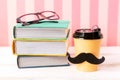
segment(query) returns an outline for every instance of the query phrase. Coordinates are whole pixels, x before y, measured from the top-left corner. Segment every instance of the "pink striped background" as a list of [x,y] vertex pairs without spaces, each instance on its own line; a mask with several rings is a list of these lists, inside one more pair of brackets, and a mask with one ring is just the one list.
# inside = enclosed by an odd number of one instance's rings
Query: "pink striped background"
[[[79,28],[89,28],[90,26],[97,25],[102,29],[102,34],[103,32],[104,37],[102,41],[102,45],[105,46],[120,46],[120,36],[119,38],[120,30],[120,1],[118,0],[0,0],[0,46],[9,46],[11,45],[12,35],[12,29],[13,27],[16,23],[16,18],[26,13],[37,12],[45,10],[51,10],[55,11],[60,15],[61,19],[68,20],[70,21],[70,26],[69,26],[71,30],[71,35],[72,35],[75,30]],[[73,41],[72,36],[70,36],[70,41],[72,46],[73,45]]]

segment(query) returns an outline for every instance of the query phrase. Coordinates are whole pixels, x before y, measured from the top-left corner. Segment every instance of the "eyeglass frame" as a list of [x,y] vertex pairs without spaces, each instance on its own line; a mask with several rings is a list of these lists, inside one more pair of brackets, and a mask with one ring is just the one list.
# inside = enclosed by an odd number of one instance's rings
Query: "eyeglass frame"
[[[27,25],[29,23],[25,21],[22,21],[21,18],[28,15],[36,15],[37,16],[37,20],[29,21],[30,22],[34,23],[38,23],[39,21],[47,19],[50,20],[57,20],[61,18],[59,16],[56,12],[52,11],[44,11],[40,12],[34,13],[25,14],[17,18],[16,21],[18,23],[23,23],[23,25]],[[50,12],[54,14],[54,15],[49,16],[47,17],[44,15],[42,14],[46,12]],[[55,17],[53,16],[57,16],[57,18],[51,19],[51,17]],[[43,17],[44,18],[40,19],[39,15]]]

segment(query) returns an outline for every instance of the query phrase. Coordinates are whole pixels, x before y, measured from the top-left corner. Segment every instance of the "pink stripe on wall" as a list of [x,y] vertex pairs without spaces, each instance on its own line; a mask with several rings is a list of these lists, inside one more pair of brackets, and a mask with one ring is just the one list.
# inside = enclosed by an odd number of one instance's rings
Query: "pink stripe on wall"
[[[31,13],[35,12],[39,12],[45,10],[53,10],[57,12],[60,16],[61,19],[66,19],[71,21],[70,24],[71,33],[70,34],[70,42],[72,46],[74,45],[73,38],[72,36],[75,30],[79,28],[83,25],[84,28],[84,25],[88,25],[91,26],[95,25],[99,23],[100,26],[103,31],[103,36],[106,38],[103,38],[104,43],[103,44],[103,45],[108,46],[115,46],[119,44],[120,44],[120,41],[117,41],[117,39],[119,39],[119,31],[118,29],[120,28],[119,24],[118,13],[120,10],[120,0],[63,0],[29,0],[14,0],[10,2],[12,3],[6,2],[10,0],[0,0],[0,46],[8,46],[10,42],[9,41],[11,40],[9,36],[12,33],[9,31],[12,31],[10,26],[13,24],[17,13],[17,17],[18,17],[28,12],[32,12]],[[16,10],[15,16],[11,17],[10,15],[14,13]],[[13,21],[8,21],[11,20]],[[66,6],[67,4],[67,8]],[[105,9],[102,9],[103,8]],[[10,12],[11,11],[13,12]]]
[[34,0],[35,2],[35,12],[40,12],[44,10],[44,0]]
[[25,14],[25,0],[18,0],[16,1],[17,3],[16,2],[17,11],[16,9],[17,13],[17,17],[21,16],[21,15]]
[[57,13],[59,13],[57,14],[61,17],[59,18],[62,19],[62,0],[54,0],[54,11]]
[[7,0],[0,0],[0,47],[1,45],[4,46],[8,46],[9,45],[8,34],[8,24],[7,21],[8,23],[7,19],[8,15],[7,17]]
[[72,0],[72,20],[71,33],[70,40],[71,38],[71,46],[75,45],[74,44],[73,39],[72,37],[74,36],[72,36],[75,31],[75,30],[80,28],[80,0]]
[[90,26],[93,26],[98,24],[98,0],[90,0]]
[[109,0],[109,4],[107,5],[109,5],[108,14],[108,34],[107,45],[110,46],[116,46],[117,44],[117,27],[118,21],[117,23],[118,18],[117,20],[118,16],[118,5],[119,1],[118,3],[119,0]]

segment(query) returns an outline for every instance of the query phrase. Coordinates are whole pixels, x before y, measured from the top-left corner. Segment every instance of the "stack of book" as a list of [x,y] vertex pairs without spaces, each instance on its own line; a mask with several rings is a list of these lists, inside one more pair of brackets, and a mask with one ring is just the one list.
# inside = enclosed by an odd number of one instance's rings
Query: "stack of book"
[[41,67],[58,66],[67,66],[69,65],[67,59],[67,49],[69,45],[67,42],[67,39],[69,35],[69,31],[71,31],[68,29],[69,21],[62,20],[58,20],[58,23],[50,23],[48,22],[44,23],[34,24],[23,26],[22,27],[22,23],[18,23],[15,27],[14,25],[13,33],[14,37],[13,42],[13,54],[16,54],[17,56],[17,64],[19,68],[24,68]]

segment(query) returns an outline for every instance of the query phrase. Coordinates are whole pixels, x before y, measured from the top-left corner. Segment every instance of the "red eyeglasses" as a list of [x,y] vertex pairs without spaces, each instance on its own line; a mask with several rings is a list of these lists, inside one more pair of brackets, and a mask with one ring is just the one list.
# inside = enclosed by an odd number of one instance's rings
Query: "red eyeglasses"
[[85,33],[96,32],[100,31],[100,27],[99,29],[98,25],[94,25],[94,27],[93,25],[91,29],[77,29],[76,32],[81,33],[79,32]]
[[[25,14],[17,18],[17,23],[24,23],[22,25],[24,26],[32,24],[41,23],[47,22],[54,23],[58,23],[58,21],[54,21],[54,20],[58,20],[60,18],[58,14],[56,12],[52,11],[43,11],[41,12],[33,13]],[[43,20],[52,20],[50,21],[41,21]]]

